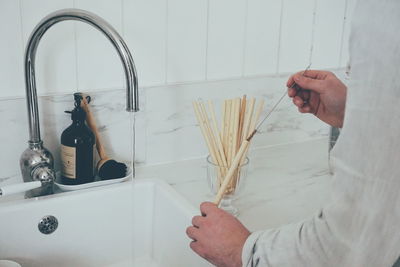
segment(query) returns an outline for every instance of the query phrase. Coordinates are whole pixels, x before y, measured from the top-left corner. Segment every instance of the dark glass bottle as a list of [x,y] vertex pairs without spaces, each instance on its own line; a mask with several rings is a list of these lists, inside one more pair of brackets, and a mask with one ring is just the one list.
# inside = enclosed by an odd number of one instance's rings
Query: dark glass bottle
[[75,94],[75,109],[69,113],[71,113],[72,124],[64,130],[61,136],[61,183],[67,185],[76,185],[95,181],[94,180],[94,153],[95,137],[92,131],[88,127],[85,122],[86,114],[80,105],[81,101],[81,97],[79,94]]

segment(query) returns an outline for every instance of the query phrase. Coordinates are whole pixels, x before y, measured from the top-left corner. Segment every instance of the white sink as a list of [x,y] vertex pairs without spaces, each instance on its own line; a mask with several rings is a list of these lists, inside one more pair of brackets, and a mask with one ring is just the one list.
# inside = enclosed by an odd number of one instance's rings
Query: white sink
[[[198,210],[191,205],[168,185],[160,180],[143,179],[100,188],[96,188],[13,202],[0,203],[0,259],[7,259],[16,261],[25,267],[48,267],[111,266],[115,267],[130,266],[151,267],[156,266],[169,267],[210,266],[208,263],[192,252],[189,246],[190,240],[186,237],[185,230],[190,223],[193,215],[197,214]],[[38,223],[42,217],[48,215],[54,215],[58,220],[58,229],[51,234],[45,235],[38,230]]]

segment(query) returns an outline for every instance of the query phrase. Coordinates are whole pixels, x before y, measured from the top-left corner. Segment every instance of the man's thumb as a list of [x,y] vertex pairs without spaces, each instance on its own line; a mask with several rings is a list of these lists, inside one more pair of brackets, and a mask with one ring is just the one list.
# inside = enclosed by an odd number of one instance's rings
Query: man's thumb
[[296,74],[294,77],[294,79],[295,83],[301,87],[301,88],[317,92],[317,93],[321,93],[323,90],[323,85],[322,80],[313,79],[302,75],[300,74]]

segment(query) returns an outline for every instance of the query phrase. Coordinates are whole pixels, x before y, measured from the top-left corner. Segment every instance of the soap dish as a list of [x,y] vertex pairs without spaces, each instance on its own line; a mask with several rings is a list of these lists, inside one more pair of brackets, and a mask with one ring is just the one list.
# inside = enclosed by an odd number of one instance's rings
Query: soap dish
[[100,177],[96,176],[94,182],[87,183],[76,185],[66,185],[59,183],[60,179],[60,174],[58,171],[56,175],[57,179],[55,183],[55,185],[62,191],[72,191],[90,188],[94,187],[108,185],[127,181],[132,178],[131,177],[132,172],[128,168],[127,175],[127,176],[121,178],[104,180],[100,180]]

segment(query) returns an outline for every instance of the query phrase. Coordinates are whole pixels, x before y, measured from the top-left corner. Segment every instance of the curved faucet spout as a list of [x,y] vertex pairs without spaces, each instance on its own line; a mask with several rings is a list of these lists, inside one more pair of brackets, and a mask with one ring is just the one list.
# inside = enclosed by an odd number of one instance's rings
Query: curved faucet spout
[[52,155],[43,145],[40,135],[40,128],[38,106],[35,76],[35,59],[38,45],[42,37],[50,27],[59,22],[66,20],[75,20],[84,22],[90,24],[104,34],[113,45],[117,51],[123,65],[126,79],[126,110],[130,112],[135,112],[139,110],[138,93],[138,84],[137,75],[133,59],[126,44],[122,38],[112,26],[100,17],[92,13],[83,10],[75,9],[63,9],[50,14],[40,21],[33,31],[28,42],[25,53],[25,78],[29,128],[29,146],[22,155],[20,161],[21,170],[24,182],[40,180],[44,186],[26,193],[27,197],[38,196],[52,193],[52,184],[55,178],[53,169],[54,163]]
[[126,110],[130,112],[135,112],[139,110],[138,97],[138,83],[136,70],[134,62],[130,52],[126,44],[116,30],[102,18],[94,14],[84,10],[76,9],[64,9],[52,13],[47,16],[36,26],[31,35],[28,42],[25,53],[25,74],[26,90],[28,113],[29,126],[30,142],[35,143],[41,143],[38,107],[35,77],[35,60],[37,48],[40,41],[45,32],[52,26],[57,23],[66,20],[75,20],[84,22],[91,25],[103,33],[111,42],[117,51],[123,65],[126,79]]

